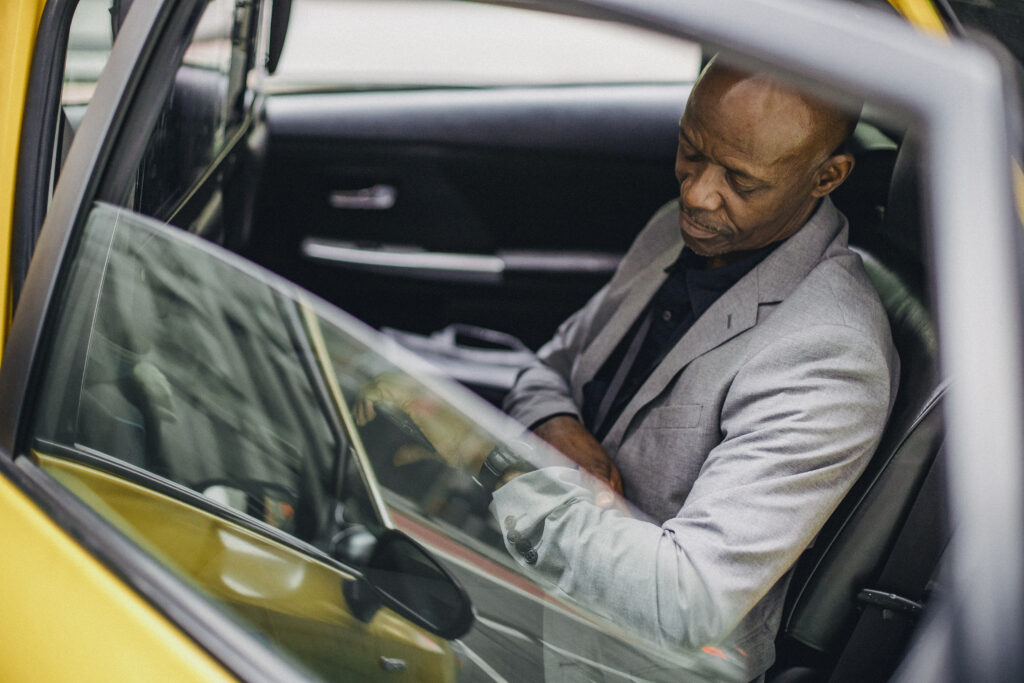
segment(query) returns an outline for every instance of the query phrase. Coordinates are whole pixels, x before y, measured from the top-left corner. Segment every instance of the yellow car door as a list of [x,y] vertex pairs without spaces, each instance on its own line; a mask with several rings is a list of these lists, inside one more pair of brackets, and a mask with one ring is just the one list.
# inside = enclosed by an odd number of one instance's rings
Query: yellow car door
[[[333,496],[341,478],[327,476],[347,437],[317,393],[316,367],[288,346],[305,333],[294,324],[295,297],[281,297],[260,276],[244,273],[176,232],[128,211],[94,203],[101,180],[119,172],[113,152],[162,145],[162,128],[147,134],[166,99],[200,96],[216,112],[210,146],[191,158],[190,176],[168,191],[188,199],[254,126],[247,73],[262,63],[255,50],[271,8],[227,1],[111,3],[116,35],[105,71],[73,136],[78,140],[62,169],[56,130],[64,132],[59,96],[64,45],[76,2],[4,3],[2,13],[10,38],[0,50],[5,75],[0,106],[5,186],[0,191],[4,321],[17,294],[20,329],[32,328],[53,312],[28,343],[8,347],[4,416],[10,431],[0,459],[0,513],[8,546],[0,566],[5,614],[0,676],[6,680],[124,680],[144,676],[167,680],[288,679],[451,680],[457,666],[448,641],[473,616],[457,585],[438,572],[453,614],[425,617],[402,602],[401,587],[381,593],[370,576],[384,567],[376,558],[385,553],[431,563],[423,551],[373,518],[359,525],[365,557],[355,558],[328,549],[342,526]],[[170,234],[167,249],[129,250],[120,261],[110,241],[93,244],[91,237],[117,224],[151,246]],[[146,161],[136,161],[129,176],[134,200],[153,184]],[[222,281],[233,273],[243,296],[254,294],[267,306],[248,307],[222,290]],[[165,259],[177,252],[179,271],[205,262],[218,278],[183,278]],[[46,148],[25,157],[31,133],[47,140]],[[10,251],[19,230],[22,247],[31,240],[19,266]],[[140,312],[129,304],[141,296],[162,309]],[[265,364],[248,372],[238,358],[260,355]],[[260,391],[279,391],[273,417]],[[53,228],[34,239],[44,215]],[[37,264],[21,289],[31,252]],[[58,78],[40,89],[40,71]],[[190,333],[198,336],[191,351],[181,345]],[[144,126],[123,123],[131,116],[149,120]],[[197,351],[208,350],[205,364],[195,364]],[[153,269],[147,281],[139,281],[140,267]],[[208,92],[230,99],[218,106]],[[222,301],[211,310],[195,303]],[[196,78],[213,91],[193,88]],[[236,358],[224,355],[234,342]]]

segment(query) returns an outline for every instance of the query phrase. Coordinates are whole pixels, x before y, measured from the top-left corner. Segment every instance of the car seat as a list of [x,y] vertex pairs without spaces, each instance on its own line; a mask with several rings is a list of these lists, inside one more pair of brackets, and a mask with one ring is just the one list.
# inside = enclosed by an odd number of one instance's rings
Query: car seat
[[920,219],[914,145],[906,140],[896,157],[883,219],[875,225],[851,226],[851,244],[870,245],[870,249],[858,248],[890,319],[893,339],[901,360],[900,385],[892,413],[879,446],[867,468],[794,568],[777,642],[777,661],[766,678],[776,683],[800,681],[870,681],[887,679],[899,662],[930,587],[930,581],[949,537],[941,452],[943,437],[941,406],[946,385],[939,380],[935,331],[924,299],[920,253]]

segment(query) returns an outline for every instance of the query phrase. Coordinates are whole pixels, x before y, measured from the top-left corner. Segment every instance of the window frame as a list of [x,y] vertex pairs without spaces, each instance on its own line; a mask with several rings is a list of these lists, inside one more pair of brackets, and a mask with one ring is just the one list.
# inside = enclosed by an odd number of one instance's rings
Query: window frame
[[16,306],[47,209],[59,160],[56,158],[61,91],[63,86],[63,74],[72,20],[79,0],[51,0],[45,5],[37,33],[25,106],[18,155],[9,272],[12,308]]
[[[19,321],[34,321],[35,331],[26,336],[11,329],[0,372],[0,403],[6,428],[0,442],[0,474],[11,480],[75,539],[135,591],[236,676],[253,681],[300,681],[308,679],[278,654],[218,610],[43,471],[27,455],[30,451],[20,431],[27,427],[22,417],[32,404],[39,354],[48,330],[44,320],[61,276],[57,271],[76,233],[80,231],[90,206],[102,184],[97,172],[110,159],[129,109],[154,109],[152,91],[169,85],[174,70],[166,66],[181,61],[174,56],[183,51],[191,17],[205,0],[186,0],[178,5],[173,2],[134,2],[116,41],[68,158],[46,214],[19,301]],[[59,67],[48,74],[62,82],[63,55]],[[55,108],[59,102],[59,85],[50,83],[56,90]],[[47,231],[47,224],[60,226]]]

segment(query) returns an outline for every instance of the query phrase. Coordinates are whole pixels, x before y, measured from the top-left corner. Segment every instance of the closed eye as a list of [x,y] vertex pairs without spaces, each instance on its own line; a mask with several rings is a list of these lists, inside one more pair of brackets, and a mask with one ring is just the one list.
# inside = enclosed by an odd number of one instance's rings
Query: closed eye
[[734,191],[742,195],[750,195],[763,187],[759,184],[751,183],[749,179],[731,172],[727,174],[728,182]]

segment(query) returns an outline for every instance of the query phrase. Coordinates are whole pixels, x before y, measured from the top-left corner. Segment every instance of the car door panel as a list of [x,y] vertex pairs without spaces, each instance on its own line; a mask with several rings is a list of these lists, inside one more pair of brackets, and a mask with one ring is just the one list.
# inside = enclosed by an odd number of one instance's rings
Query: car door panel
[[535,347],[610,276],[617,259],[650,215],[676,192],[672,171],[677,124],[689,87],[666,85],[423,91],[276,96],[268,100],[269,153],[249,255],[331,300],[369,323],[426,332],[458,321],[509,331]]
[[[360,621],[347,608],[342,586],[356,577],[227,520],[223,515],[204,511],[172,496],[158,494],[128,479],[65,457],[36,453],[39,465],[134,541],[160,557],[182,577],[262,631],[274,634],[278,645],[328,680],[343,672],[363,680],[454,680],[453,659],[447,642],[416,628],[387,609],[378,611],[367,623]],[[376,662],[380,656],[407,662],[407,670],[394,672],[385,671]]]

